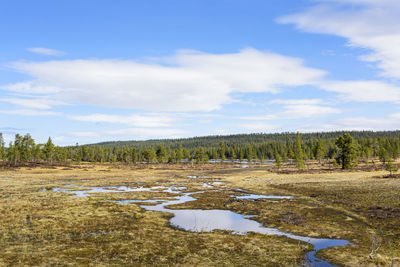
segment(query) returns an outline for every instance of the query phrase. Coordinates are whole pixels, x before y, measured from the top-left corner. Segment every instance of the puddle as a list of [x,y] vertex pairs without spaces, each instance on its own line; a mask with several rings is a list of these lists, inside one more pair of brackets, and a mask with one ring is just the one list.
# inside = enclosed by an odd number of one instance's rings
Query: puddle
[[206,176],[200,176],[190,175],[185,177],[188,177],[186,178],[193,179],[207,179],[210,177]]
[[161,199],[151,199],[147,200],[121,200],[109,201],[111,202],[123,204],[132,203],[150,203],[165,202],[165,200]]
[[246,190],[239,188],[235,189],[231,190],[233,191],[242,192],[248,192]]
[[249,232],[253,232],[272,235],[283,236],[308,243],[314,245],[314,250],[305,255],[306,259],[312,263],[312,265],[325,266],[334,266],[315,257],[316,251],[329,247],[350,245],[351,243],[346,240],[334,239],[314,238],[296,235],[284,232],[274,228],[263,227],[259,222],[249,219],[255,215],[243,215],[227,210],[201,210],[197,209],[185,210],[172,210],[167,208],[165,206],[179,204],[196,200],[195,198],[190,196],[190,195],[203,192],[195,192],[193,193],[184,193],[175,200],[166,201],[154,206],[141,205],[142,209],[154,211],[167,212],[174,214],[174,217],[170,219],[171,226],[188,231],[195,232],[210,232],[216,230],[225,230],[232,231],[233,234],[246,234]]
[[242,168],[249,168],[249,165],[236,165],[233,167]]
[[211,188],[214,186],[206,183],[204,183],[203,182],[202,187],[207,188]]
[[[314,266],[334,266],[327,262],[317,258],[315,255],[319,250],[331,247],[352,245],[352,243],[346,240],[337,239],[315,238],[297,235],[281,231],[275,228],[263,227],[259,222],[250,219],[256,215],[243,215],[227,210],[212,210],[190,209],[173,210],[166,206],[174,205],[196,200],[197,199],[190,195],[204,193],[204,191],[185,193],[180,192],[187,187],[177,187],[173,186],[169,187],[158,186],[154,187],[145,187],[131,188],[124,186],[118,187],[94,187],[87,190],[73,191],[57,188],[53,188],[54,191],[73,193],[78,197],[84,197],[91,193],[102,192],[121,192],[144,191],[155,191],[159,189],[163,192],[179,193],[180,195],[168,200],[164,199],[130,200],[112,201],[112,202],[124,204],[135,203],[151,203],[156,204],[151,206],[143,204],[139,206],[146,210],[172,213],[175,216],[170,219],[170,225],[179,229],[192,232],[211,232],[215,230],[222,230],[231,231],[233,234],[244,235],[250,232],[287,237],[296,240],[302,241],[313,245],[315,249],[305,255],[307,262]],[[244,196],[231,196],[236,198],[247,199],[269,198],[274,199],[288,199],[292,196],[273,196],[248,194]]]
[[[103,193],[124,192],[134,192],[153,191],[157,191],[173,193],[181,193],[181,189],[182,190],[186,189],[186,187],[177,187],[173,186],[169,187],[162,186],[146,187],[137,187],[133,188],[125,186],[120,186],[116,187],[114,186],[110,186],[108,187],[82,187],[84,188],[88,188],[90,189],[78,190],[69,190],[56,187],[57,188],[52,188],[53,191],[58,192],[68,193],[72,193],[74,197],[87,197],[90,195],[88,194],[97,193]],[[67,185],[65,186],[71,187],[74,185]],[[77,186],[78,188],[82,188],[81,186]]]
[[220,185],[224,183],[222,182],[214,182],[211,184],[216,185]]
[[294,197],[290,196],[284,196],[268,195],[264,195],[248,194],[249,195],[239,196],[232,195],[229,197],[233,197],[237,199],[291,199]]

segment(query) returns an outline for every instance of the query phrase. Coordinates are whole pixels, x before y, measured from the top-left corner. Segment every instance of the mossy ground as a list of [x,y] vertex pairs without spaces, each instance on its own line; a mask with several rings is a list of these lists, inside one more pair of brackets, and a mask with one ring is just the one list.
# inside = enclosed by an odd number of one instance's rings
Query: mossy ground
[[[163,192],[144,192],[98,193],[86,198],[75,198],[61,192],[54,192],[51,188],[74,184],[68,189],[78,189],[73,186],[137,186],[172,185],[186,186],[188,191],[204,190],[209,192],[195,195],[198,200],[171,207],[179,208],[227,209],[243,214],[255,214],[254,219],[266,226],[302,235],[343,239],[353,242],[355,246],[325,249],[319,252],[318,256],[335,264],[347,266],[377,266],[400,265],[400,179],[383,179],[384,171],[360,171],[346,172],[333,170],[329,172],[305,171],[301,173],[289,172],[285,174],[273,172],[271,167],[240,169],[222,165],[203,165],[194,167],[181,165],[148,166],[141,168],[119,165],[96,165],[84,164],[80,166],[23,168],[0,170],[0,265],[11,266],[85,265],[89,266],[110,265],[185,265],[207,266],[211,265],[228,266],[297,266],[304,263],[304,254],[312,248],[308,245],[287,238],[254,234],[241,236],[219,231],[212,233],[191,233],[171,228],[169,224],[170,213],[145,211],[135,204],[117,204],[104,200],[166,198],[175,194]],[[270,200],[249,200],[233,199],[230,195],[241,195],[237,187],[258,194],[291,195],[295,198],[274,202]],[[215,188],[223,188],[228,190],[216,192],[211,188],[201,188],[202,182],[224,181]],[[204,176],[208,178],[188,179],[188,175]],[[371,246],[379,248],[370,258]]]

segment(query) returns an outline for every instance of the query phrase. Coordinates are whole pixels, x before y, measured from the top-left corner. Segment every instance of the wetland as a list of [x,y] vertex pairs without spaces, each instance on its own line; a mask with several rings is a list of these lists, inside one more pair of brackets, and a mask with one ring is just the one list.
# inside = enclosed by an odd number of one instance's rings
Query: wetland
[[400,181],[396,179],[382,179],[382,172],[349,171],[297,173],[277,173],[267,168],[237,168],[228,165],[216,168],[207,164],[192,167],[170,168],[150,166],[138,169],[125,165],[97,164],[83,164],[68,168],[21,168],[17,170],[3,170],[1,176],[8,178],[0,180],[0,219],[3,227],[0,231],[0,265],[8,266],[37,265],[176,265],[180,266],[193,265],[203,266],[210,265],[315,266],[399,266],[399,237],[400,219],[398,215]]

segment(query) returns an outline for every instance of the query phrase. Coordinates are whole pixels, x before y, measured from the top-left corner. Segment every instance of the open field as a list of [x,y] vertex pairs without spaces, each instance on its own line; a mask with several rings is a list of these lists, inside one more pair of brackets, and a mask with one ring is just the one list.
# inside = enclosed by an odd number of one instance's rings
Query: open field
[[[273,172],[271,167],[241,169],[226,165],[156,165],[143,168],[132,168],[127,165],[95,165],[83,164],[79,166],[63,167],[46,167],[6,169],[0,171],[0,265],[8,266],[39,265],[85,265],[89,266],[108,265],[156,265],[207,266],[211,265],[230,266],[234,265],[295,266],[305,264],[304,254],[313,249],[309,244],[284,237],[257,234],[233,235],[225,231],[217,231],[210,233],[192,233],[170,227],[169,222],[172,214],[145,210],[134,204],[119,204],[105,200],[148,199],[173,197],[177,194],[166,192],[127,192],[97,193],[85,198],[71,197],[72,194],[53,191],[59,187],[69,190],[98,186],[104,187],[124,185],[132,187],[143,186],[185,186],[187,192],[206,191],[195,196],[198,200],[169,207],[173,209],[226,209],[242,214],[257,215],[252,218],[266,226],[304,236],[343,239],[349,240],[354,246],[329,248],[318,252],[317,256],[333,264],[347,266],[400,266],[400,179],[381,178],[388,173],[381,171],[328,171],[318,172],[318,168],[302,173],[291,171]],[[249,200],[243,199],[233,199],[231,195],[242,195],[238,188],[246,190],[250,193],[270,195],[288,195],[294,198],[275,202],[268,199]],[[202,183],[224,182],[217,187],[226,191],[216,191],[212,188],[203,188]],[[186,176],[200,176],[192,180]]]

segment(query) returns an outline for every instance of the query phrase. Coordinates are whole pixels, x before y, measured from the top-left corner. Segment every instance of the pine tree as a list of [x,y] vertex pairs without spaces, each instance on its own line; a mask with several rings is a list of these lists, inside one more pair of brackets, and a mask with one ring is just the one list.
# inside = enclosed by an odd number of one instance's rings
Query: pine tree
[[154,148],[150,148],[152,149],[147,149],[143,151],[143,156],[147,163],[151,163],[155,162],[157,158],[156,154],[156,150],[155,152]]
[[382,146],[381,145],[378,151],[378,156],[381,162],[385,164],[388,160],[389,162],[389,154],[386,149]]
[[281,161],[281,157],[279,152],[277,151],[275,151],[275,164],[278,170],[280,169],[282,165]]
[[132,148],[131,153],[131,162],[134,164],[136,164],[137,160],[137,155],[136,148]]
[[296,138],[294,149],[294,157],[296,165],[296,167],[300,169],[303,168],[304,168],[304,158],[303,154],[301,137],[299,133],[297,131]]
[[157,161],[160,163],[163,163],[167,161],[168,157],[166,148],[163,146],[159,145],[156,152],[157,157]]
[[385,165],[385,169],[390,172],[390,177],[393,177],[393,174],[399,170],[399,166],[396,165],[392,162],[394,161],[390,159]]
[[225,144],[224,142],[221,142],[220,145],[219,155],[221,160],[221,163],[226,159],[225,152],[226,149]]
[[338,154],[336,159],[337,163],[342,165],[342,169],[348,169],[353,167],[357,158],[357,156],[353,138],[350,134],[346,133],[345,134],[336,139],[335,143],[338,149]]
[[44,157],[47,162],[52,162],[53,160],[54,144],[52,142],[51,138],[49,137],[47,143],[44,145],[43,149],[43,153]]
[[183,149],[181,143],[178,149],[176,149],[175,158],[176,158],[176,162],[180,163],[182,161],[183,157]]
[[325,155],[325,148],[326,150],[324,142],[320,139],[318,139],[315,150],[315,157],[320,163],[321,161],[321,160]]

